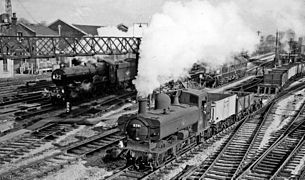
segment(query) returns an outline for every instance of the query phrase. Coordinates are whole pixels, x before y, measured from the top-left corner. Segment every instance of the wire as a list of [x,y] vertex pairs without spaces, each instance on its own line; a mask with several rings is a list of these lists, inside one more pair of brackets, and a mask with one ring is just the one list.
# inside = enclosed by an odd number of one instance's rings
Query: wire
[[38,23],[38,20],[37,22],[31,14],[26,8],[20,1],[21,0],[17,0],[18,2],[22,7],[25,11],[35,23]]

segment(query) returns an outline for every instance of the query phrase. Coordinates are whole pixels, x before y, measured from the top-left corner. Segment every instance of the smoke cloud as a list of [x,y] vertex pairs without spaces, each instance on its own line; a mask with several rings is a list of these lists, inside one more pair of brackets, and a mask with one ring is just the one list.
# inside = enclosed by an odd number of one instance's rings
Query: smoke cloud
[[162,12],[153,15],[149,27],[144,33],[140,49],[140,57],[138,71],[138,76],[134,83],[140,95],[145,96],[152,92],[156,88],[170,80],[177,80],[188,75],[188,71],[195,62],[204,62],[211,66],[221,65],[232,59],[232,54],[245,50],[252,52],[259,40],[257,33],[258,30],[263,31],[263,29],[257,29],[266,26],[270,29],[274,28],[274,34],[277,29],[285,30],[291,28],[300,34],[304,28],[303,24],[300,22],[301,16],[301,0],[295,0],[290,1],[282,0],[254,0],[250,1],[236,0],[226,1],[193,0],[184,2],[166,2],[162,8]]
[[[267,33],[275,33],[276,30],[282,31],[286,31],[291,29],[299,36],[304,35],[304,11],[305,5],[304,1],[300,0],[253,0],[247,1],[239,0],[236,2],[240,8],[241,6],[243,17],[247,17],[249,25],[258,30],[263,31],[272,31]],[[232,0],[230,1],[236,1]]]

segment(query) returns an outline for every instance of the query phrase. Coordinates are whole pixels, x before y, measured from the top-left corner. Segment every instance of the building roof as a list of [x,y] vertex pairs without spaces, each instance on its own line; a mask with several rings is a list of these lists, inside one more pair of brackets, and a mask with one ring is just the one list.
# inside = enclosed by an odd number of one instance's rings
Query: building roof
[[98,35],[98,33],[97,29],[103,26],[89,25],[83,25],[71,24],[76,27],[77,27],[77,28],[82,30],[88,34],[86,35],[94,35],[92,36]]
[[61,22],[67,25],[80,32],[85,35],[89,35],[87,32],[80,28],[72,24],[70,24],[60,19],[59,19],[55,21],[49,25],[49,27],[58,22]]
[[24,27],[33,32],[37,34],[36,35],[52,36],[58,36],[58,33],[47,27],[43,25],[39,24],[26,24],[20,23],[20,25],[24,26]]

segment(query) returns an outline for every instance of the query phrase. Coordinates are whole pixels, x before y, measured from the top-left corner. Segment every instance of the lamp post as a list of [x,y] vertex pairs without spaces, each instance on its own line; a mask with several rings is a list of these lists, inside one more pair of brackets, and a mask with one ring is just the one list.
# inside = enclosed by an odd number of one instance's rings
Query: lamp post
[[143,28],[146,27],[147,28],[148,27],[148,23],[133,23],[133,37],[135,37],[135,33],[134,35],[135,31],[135,27],[137,26],[142,29],[141,34],[141,38],[143,35]]

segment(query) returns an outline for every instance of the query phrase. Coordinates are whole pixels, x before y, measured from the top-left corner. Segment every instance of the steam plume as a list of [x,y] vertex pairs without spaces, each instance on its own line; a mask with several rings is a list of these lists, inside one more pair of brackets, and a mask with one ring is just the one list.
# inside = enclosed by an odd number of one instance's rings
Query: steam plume
[[203,61],[213,65],[219,65],[224,63],[226,58],[230,56],[232,52],[244,49],[253,50],[254,46],[257,42],[257,38],[255,32],[248,28],[238,14],[238,7],[233,3],[221,3],[217,5],[213,5],[207,1],[192,1],[184,3],[178,2],[169,2],[164,5],[162,13],[154,15],[148,29],[145,33],[141,44],[138,76],[134,83],[139,93],[144,96],[152,92],[152,90],[164,83],[172,79],[176,80],[186,75],[189,68],[197,61]]
[[253,51],[259,39],[256,34],[257,30],[265,31],[263,29],[257,29],[267,26],[269,30],[274,28],[273,34],[277,29],[284,30],[291,28],[295,30],[297,34],[300,34],[304,28],[303,23],[299,20],[302,18],[301,13],[303,6],[301,6],[301,0],[294,0],[290,1],[284,0],[251,0],[247,1],[241,0],[221,1],[223,0],[213,1],[205,0],[201,1],[197,0],[182,2],[166,2],[163,7],[162,12],[154,15],[151,20],[149,27],[144,34],[140,50],[140,58],[139,63],[138,76],[134,83],[140,95],[145,96],[164,83],[170,80],[176,80],[187,75],[189,70],[195,62],[201,61],[211,66],[220,65],[230,60],[231,54],[242,50]]

